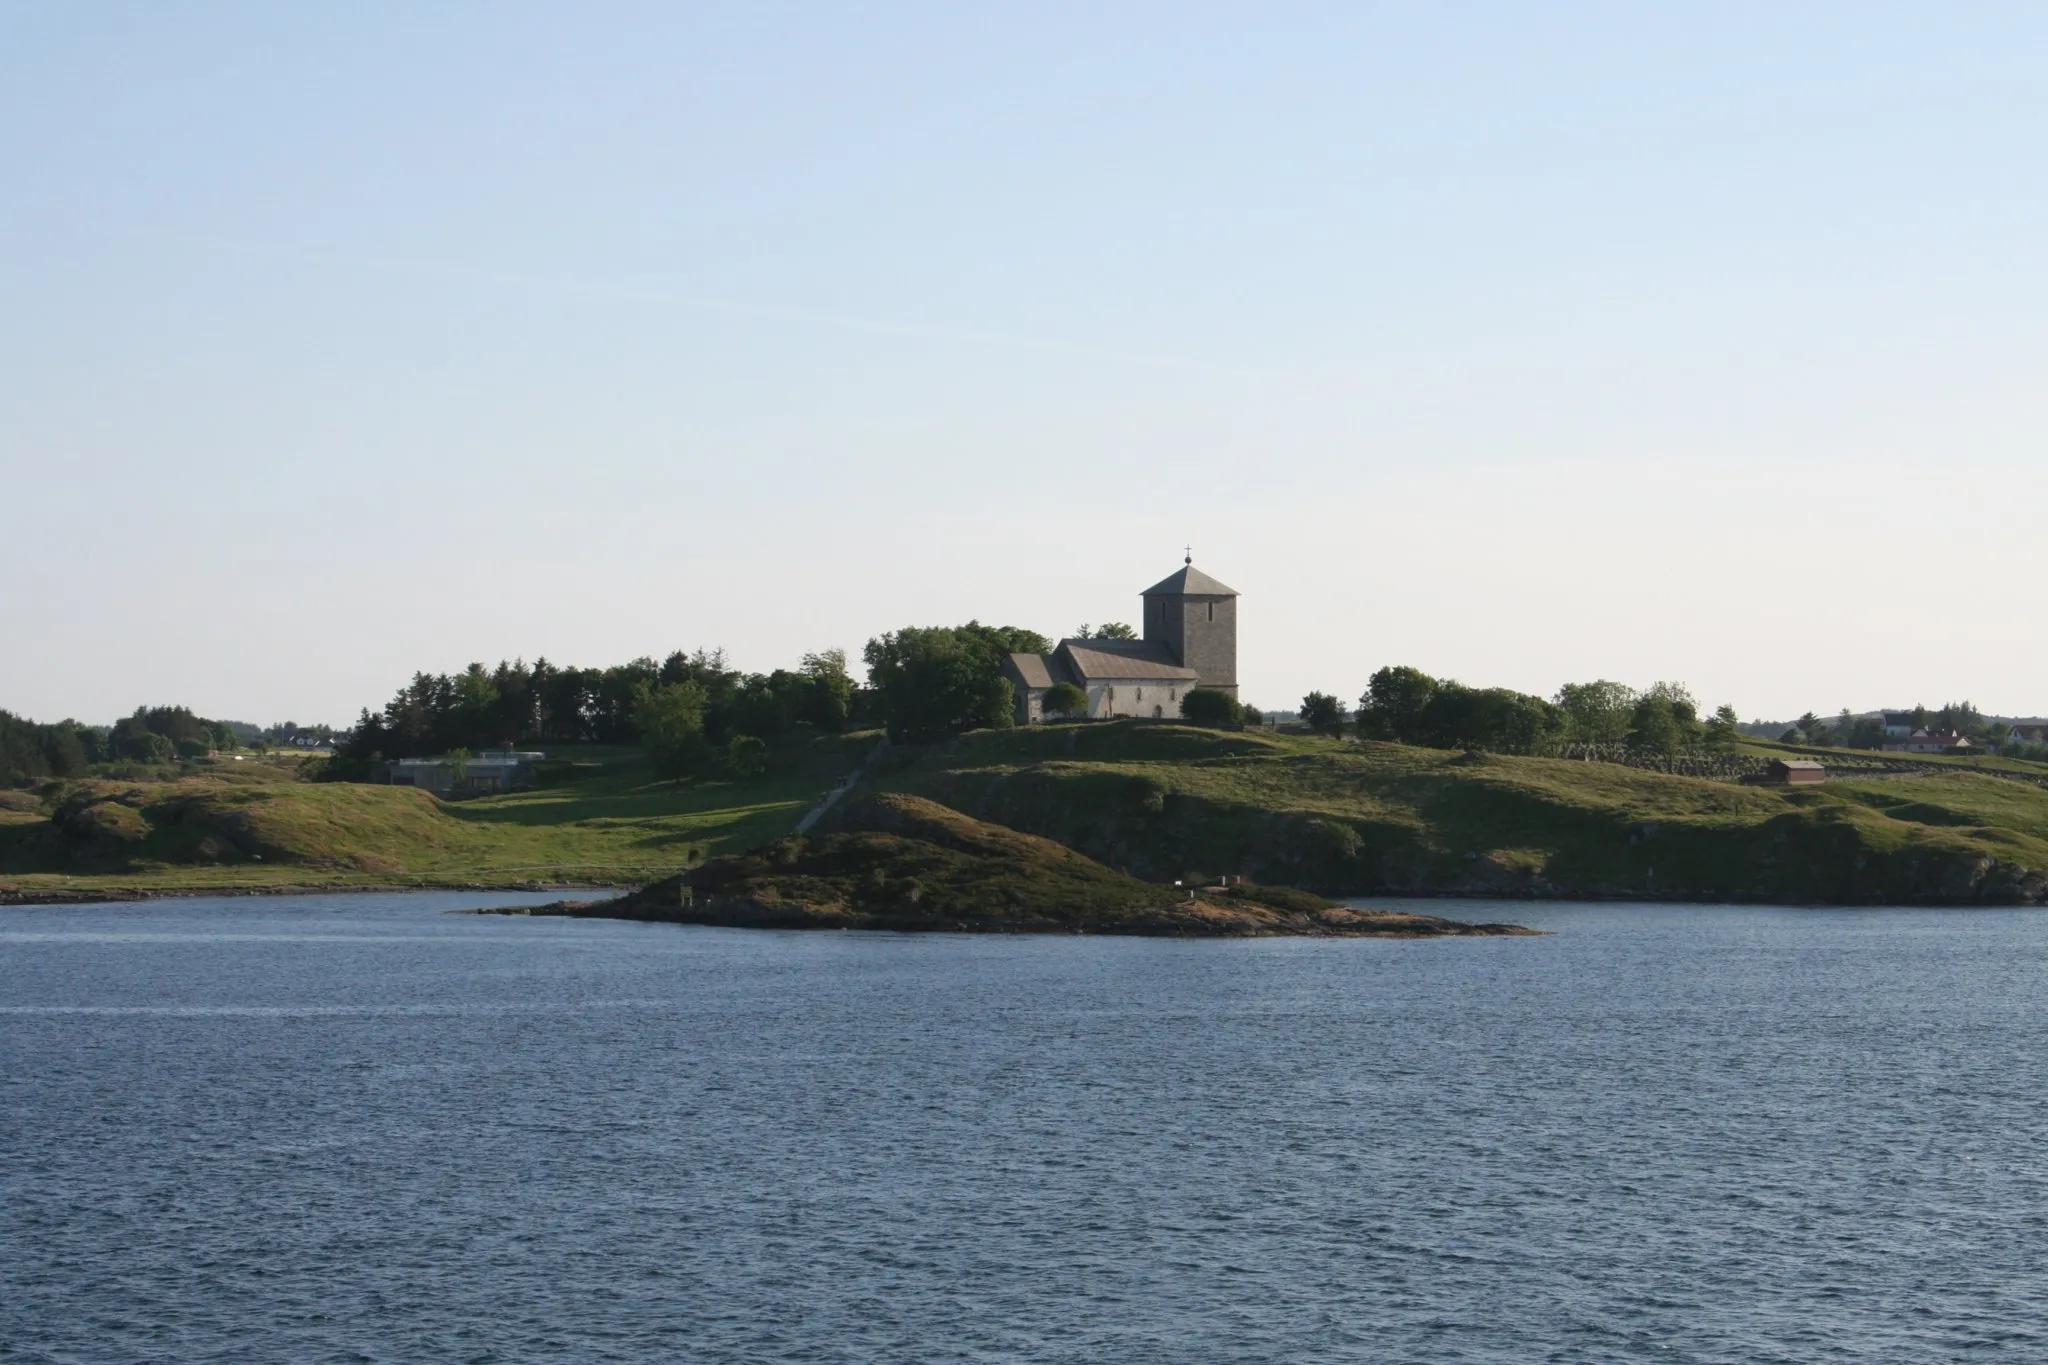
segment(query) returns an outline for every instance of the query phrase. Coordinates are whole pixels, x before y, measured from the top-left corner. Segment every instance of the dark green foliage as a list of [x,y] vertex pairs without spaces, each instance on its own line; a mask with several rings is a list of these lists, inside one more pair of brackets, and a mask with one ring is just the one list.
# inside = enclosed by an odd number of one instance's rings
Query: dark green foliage
[[988,627],[973,620],[961,627],[908,627],[870,640],[863,651],[871,684],[879,695],[883,717],[893,739],[909,742],[930,742],[976,728],[1006,728],[1013,723],[1014,693],[1002,670],[1006,655],[1012,652],[1046,652],[1049,643],[1037,633],[1012,627]]
[[704,687],[694,680],[656,686],[643,684],[635,709],[635,721],[650,761],[658,775],[678,781],[701,765],[707,748],[704,738],[704,720],[707,698]]
[[1109,622],[1097,627],[1092,627],[1085,623],[1078,627],[1073,638],[1083,640],[1134,640],[1138,638],[1136,631],[1129,624],[1118,622]]
[[1415,668],[1403,666],[1391,666],[1378,669],[1369,680],[1367,689],[1360,699],[1358,726],[1361,737],[1414,744],[1426,743],[1425,712],[1438,687],[1435,679]]
[[143,707],[115,724],[106,740],[109,758],[144,763],[163,763],[177,754],[200,757],[212,750],[237,748],[237,739],[228,723],[202,719],[183,706]]
[[1936,717],[1936,728],[1951,729],[1973,738],[1979,737],[1986,727],[1985,718],[1969,700],[1946,703]]
[[108,756],[103,733],[70,720],[49,724],[38,724],[0,710],[0,784],[21,784],[53,777],[67,777],[83,774],[91,763],[104,761]]
[[379,713],[365,710],[342,749],[340,768],[373,760],[443,753],[456,746],[479,750],[553,743],[633,744],[642,739],[638,716],[643,691],[689,684],[699,688],[703,699],[702,732],[708,741],[721,745],[734,734],[778,736],[801,724],[836,733],[853,721],[857,695],[840,650],[805,655],[800,670],[748,675],[730,667],[722,650],[693,653],[674,652],[658,664],[649,656],[604,669],[561,668],[540,657],[534,664],[500,662],[492,671],[477,662],[458,675],[417,674]]
[[1346,709],[1335,696],[1312,690],[1303,698],[1299,713],[1302,722],[1313,732],[1333,738],[1341,735],[1346,716]]
[[1701,741],[1703,729],[1698,719],[1696,703],[1684,686],[1672,683],[1657,683],[1639,696],[1633,709],[1627,742],[1630,748],[1639,752],[1672,755],[1682,749],[1696,746]]
[[1069,682],[1060,682],[1047,689],[1040,701],[1045,714],[1071,717],[1085,713],[1088,705],[1086,693],[1079,687]]
[[727,742],[725,759],[727,768],[737,777],[748,778],[759,776],[766,766],[767,756],[767,742],[756,735],[736,734]]
[[[1359,724],[1361,736],[1430,747],[1479,749],[1497,753],[1538,754],[1554,751],[1565,722],[1560,707],[1539,697],[1499,688],[1473,689],[1451,680],[1439,680],[1411,667],[1387,667],[1375,672],[1361,701]],[[1618,685],[1592,684],[1595,689]]]
[[1586,683],[1564,684],[1553,699],[1559,715],[1563,740],[1568,743],[1586,745],[1612,745],[1624,742],[1629,731],[1636,698],[1634,689],[1609,679]]
[[1198,687],[1186,693],[1182,700],[1181,712],[1182,718],[1192,723],[1213,728],[1234,728],[1242,724],[1242,709],[1236,698],[1221,690]]
[[1425,742],[1437,747],[1477,749],[1506,754],[1540,754],[1552,750],[1558,729],[1557,710],[1550,702],[1535,696],[1501,688],[1471,689],[1450,681],[1439,684],[1423,713]]

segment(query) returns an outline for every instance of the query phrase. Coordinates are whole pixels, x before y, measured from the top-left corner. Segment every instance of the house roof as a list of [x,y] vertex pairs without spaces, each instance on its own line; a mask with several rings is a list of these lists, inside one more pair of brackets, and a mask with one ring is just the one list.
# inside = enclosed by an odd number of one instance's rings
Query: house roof
[[1058,680],[1053,674],[1051,656],[1034,653],[1012,652],[1008,656],[1008,661],[1017,678],[1028,688],[1040,689],[1052,687]]
[[1793,759],[1791,760],[1775,760],[1773,765],[1788,770],[1824,770],[1825,766],[1823,762],[1815,760],[1807,760]]
[[1126,679],[1174,682],[1197,680],[1199,675],[1193,670],[1180,665],[1159,645],[1143,641],[1066,639],[1061,641],[1058,650],[1059,659],[1083,679]]
[[1190,563],[1145,591],[1140,596],[1175,596],[1179,595],[1236,597],[1240,594],[1209,575],[1193,568]]

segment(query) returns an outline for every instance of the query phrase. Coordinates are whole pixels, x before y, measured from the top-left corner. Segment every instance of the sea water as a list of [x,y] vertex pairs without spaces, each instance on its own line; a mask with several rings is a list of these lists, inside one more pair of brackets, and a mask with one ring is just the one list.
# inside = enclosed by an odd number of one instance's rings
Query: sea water
[[330,1361],[2036,1361],[2048,1358],[2048,913],[1427,903],[1430,913],[1519,920],[1554,932],[1540,939],[1212,941],[786,933],[444,913],[499,898],[471,894],[221,899],[0,911],[0,1361]]

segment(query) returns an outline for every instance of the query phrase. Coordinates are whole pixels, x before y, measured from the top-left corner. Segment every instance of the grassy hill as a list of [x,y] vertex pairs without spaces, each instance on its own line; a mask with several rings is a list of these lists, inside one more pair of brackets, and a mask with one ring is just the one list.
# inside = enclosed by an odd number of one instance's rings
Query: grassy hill
[[679,785],[656,779],[638,750],[584,746],[555,749],[541,789],[449,803],[414,788],[301,781],[292,766],[220,761],[191,776],[161,781],[78,780],[31,792],[0,792],[0,893],[17,899],[56,892],[86,895],[276,887],[636,884],[657,879],[705,857],[751,847],[787,833],[810,805],[851,770],[877,737],[867,734],[791,738],[772,747],[765,773],[745,781],[712,777]]
[[976,734],[924,754],[903,753],[877,777],[882,787],[928,797],[976,817],[1056,840],[1147,881],[1225,872],[1335,894],[1472,894],[1888,903],[2004,903],[2048,900],[2048,790],[1971,771],[1837,782],[1818,789],[1783,791],[1592,763],[1496,756],[1263,734],[1222,734],[1175,726],[1117,723]]
[[[945,745],[894,751],[870,777],[875,788],[925,798],[987,823],[1052,840],[1148,884],[1226,873],[1335,895],[1428,894],[1943,904],[2048,902],[2048,792],[2035,783],[2038,764],[1930,763],[1922,774],[1861,777],[1789,792],[1587,762],[1495,756],[1261,733],[1230,734],[1140,721],[975,733]],[[874,745],[874,734],[783,740],[759,779],[660,783],[631,749],[558,750],[540,790],[448,804],[414,789],[303,782],[280,766],[220,763],[178,780],[68,783],[36,793],[0,792],[0,897],[300,886],[642,884],[777,840]]]
[[716,858],[690,874],[651,885],[620,899],[561,903],[527,912],[751,927],[1007,933],[1044,932],[1222,937],[1289,935],[1412,937],[1530,932],[1510,925],[1470,925],[1407,913],[1346,908],[1296,890],[1237,886],[1190,893],[1119,873],[1059,843],[972,819],[942,805],[896,792],[853,800],[828,833],[784,838],[748,852]]

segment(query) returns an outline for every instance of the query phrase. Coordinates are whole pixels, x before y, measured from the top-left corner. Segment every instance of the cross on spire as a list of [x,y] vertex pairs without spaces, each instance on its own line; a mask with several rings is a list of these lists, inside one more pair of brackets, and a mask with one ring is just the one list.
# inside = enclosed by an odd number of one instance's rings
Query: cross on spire
[[1184,547],[1185,551],[1184,564],[1191,566],[1192,562],[1192,556],[1191,545]]

